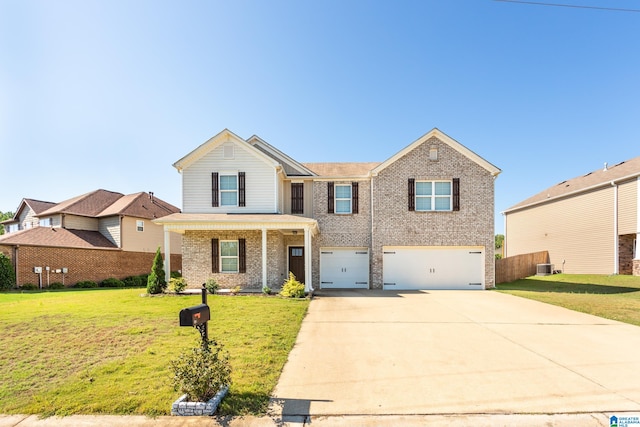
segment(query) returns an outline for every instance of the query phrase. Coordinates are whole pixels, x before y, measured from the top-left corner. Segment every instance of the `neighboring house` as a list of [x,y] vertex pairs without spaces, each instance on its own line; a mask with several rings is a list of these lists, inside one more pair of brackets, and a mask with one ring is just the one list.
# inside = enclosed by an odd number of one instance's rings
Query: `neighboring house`
[[383,163],[299,163],[256,136],[245,140],[225,129],[172,165],[182,174],[183,211],[154,221],[163,225],[166,234],[179,233],[183,236],[183,274],[190,286],[198,286],[212,276],[224,287],[279,287],[291,270],[307,288],[457,289],[481,289],[494,287],[494,180],[501,170],[435,128]]
[[509,256],[547,250],[555,270],[576,274],[627,274],[640,275],[640,256],[638,250],[638,238],[640,234],[640,156],[630,160],[597,170],[575,178],[561,182],[527,199],[504,211],[505,221],[505,255]]
[[[46,202],[29,199],[23,199],[12,219],[3,221],[7,233],[0,237],[0,250],[12,258],[17,274],[17,284],[41,282],[42,276],[33,269],[40,266],[48,275],[49,282],[57,281],[71,284],[83,280],[99,281],[109,277],[123,278],[132,275],[138,275],[150,271],[154,255],[159,245],[164,254],[164,234],[161,227],[151,221],[169,214],[180,212],[178,208],[154,197],[152,193],[143,192],[127,195],[100,189],[59,203]],[[174,235],[170,244],[175,269],[181,269],[180,236]]]

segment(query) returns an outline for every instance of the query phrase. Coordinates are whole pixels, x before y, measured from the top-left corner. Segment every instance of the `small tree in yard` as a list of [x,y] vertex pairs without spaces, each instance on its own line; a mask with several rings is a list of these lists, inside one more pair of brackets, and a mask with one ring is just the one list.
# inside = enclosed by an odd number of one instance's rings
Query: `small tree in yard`
[[158,294],[163,292],[167,288],[167,284],[165,278],[165,274],[163,266],[163,261],[160,249],[160,247],[158,247],[153,263],[150,275],[148,276],[147,285],[147,293],[152,294]]
[[11,261],[4,253],[0,253],[0,290],[6,290],[10,289],[15,286],[15,272],[12,265]]

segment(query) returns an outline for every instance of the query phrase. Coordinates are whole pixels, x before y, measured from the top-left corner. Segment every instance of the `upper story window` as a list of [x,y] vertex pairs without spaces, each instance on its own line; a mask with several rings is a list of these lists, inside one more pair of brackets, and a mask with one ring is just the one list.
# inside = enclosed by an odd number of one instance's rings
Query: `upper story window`
[[291,183],[291,214],[304,214],[304,183]]
[[350,184],[334,184],[334,182],[328,182],[328,204],[327,209],[328,213],[343,214],[358,214],[358,182],[353,182]]
[[6,228],[8,233],[19,231],[19,224],[11,224],[7,226],[4,227]]
[[453,180],[423,181],[417,181],[411,178],[409,181],[409,211],[458,211],[460,205],[459,178],[454,178]]
[[340,214],[348,214],[352,213],[351,185],[335,185],[335,213]]
[[52,225],[51,218],[44,218],[39,220],[39,226],[44,227],[49,227]]
[[245,207],[245,188],[246,176],[244,172],[238,172],[237,174],[212,172],[212,207]]
[[139,232],[143,232],[144,230],[144,221],[140,220],[137,220],[136,223],[136,230]]
[[220,206],[237,206],[237,193],[238,189],[237,176],[235,175],[220,175]]

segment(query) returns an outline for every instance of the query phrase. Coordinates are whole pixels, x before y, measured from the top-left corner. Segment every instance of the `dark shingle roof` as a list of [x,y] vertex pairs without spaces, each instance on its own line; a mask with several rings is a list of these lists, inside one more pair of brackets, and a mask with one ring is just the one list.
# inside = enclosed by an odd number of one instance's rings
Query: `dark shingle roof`
[[61,228],[39,227],[33,228],[0,236],[0,244],[39,246],[61,247],[84,248],[117,249],[116,245],[114,244],[97,231],[77,230],[72,230]]

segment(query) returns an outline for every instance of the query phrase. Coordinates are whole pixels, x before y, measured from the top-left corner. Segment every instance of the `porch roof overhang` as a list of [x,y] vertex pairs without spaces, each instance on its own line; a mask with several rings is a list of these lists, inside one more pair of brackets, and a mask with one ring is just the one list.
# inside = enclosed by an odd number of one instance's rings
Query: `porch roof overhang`
[[189,230],[283,230],[281,231],[289,230],[308,229],[314,237],[319,232],[318,223],[315,219],[285,214],[217,214],[183,213],[175,213],[152,221],[156,224],[163,225],[165,230],[183,234]]

